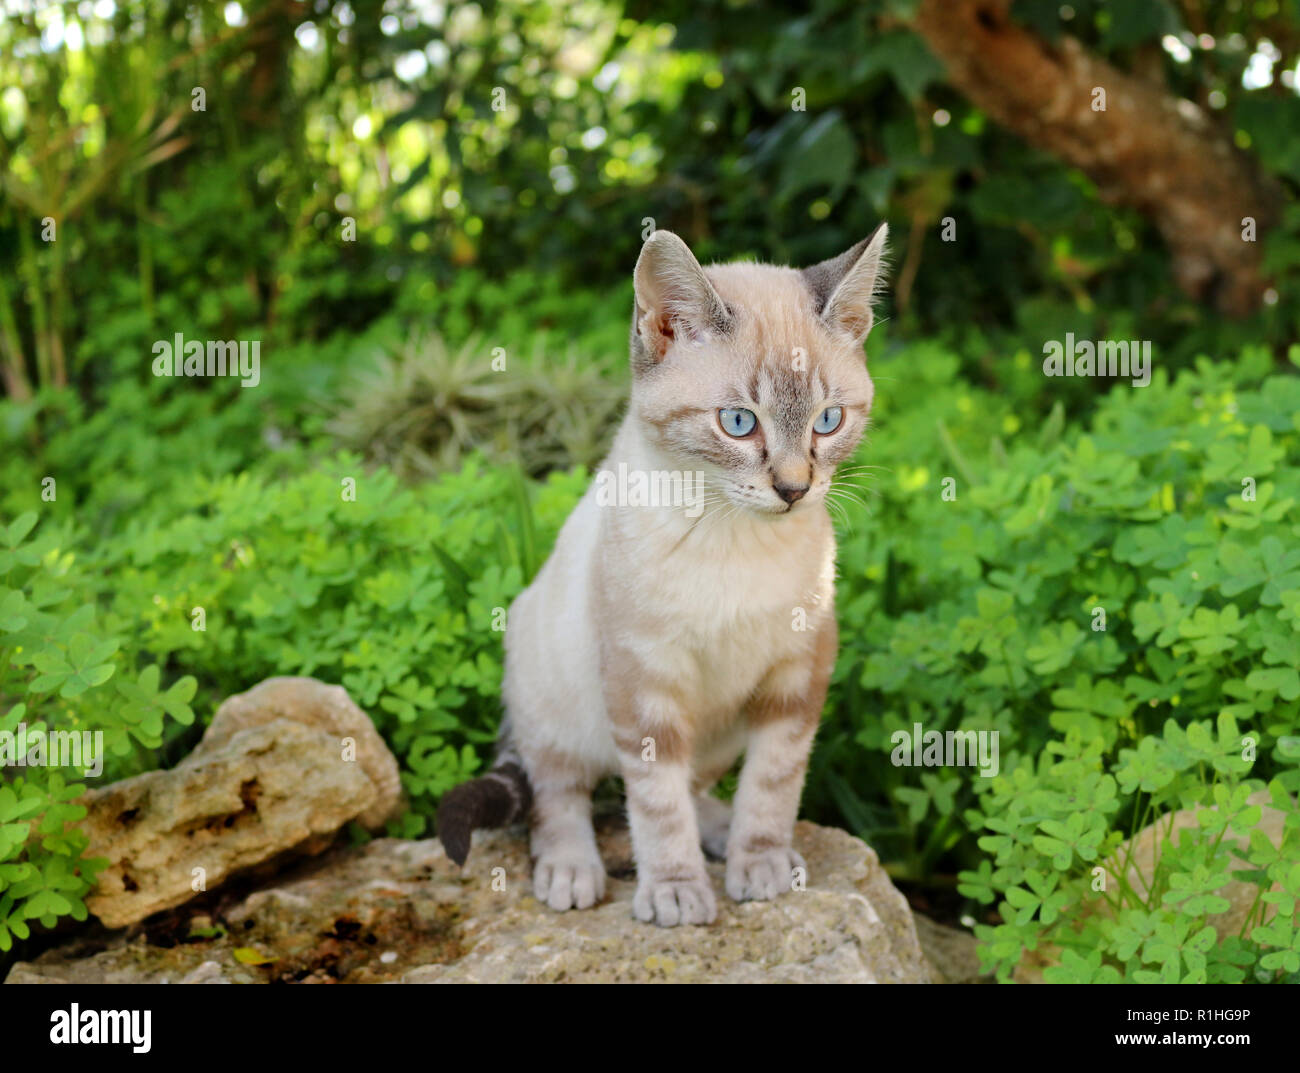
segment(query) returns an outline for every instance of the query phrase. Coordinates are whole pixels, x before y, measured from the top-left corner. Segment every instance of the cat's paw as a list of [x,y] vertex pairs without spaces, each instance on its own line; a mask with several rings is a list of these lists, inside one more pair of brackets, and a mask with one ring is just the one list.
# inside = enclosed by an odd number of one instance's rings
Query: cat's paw
[[734,849],[728,855],[725,883],[726,892],[734,901],[769,900],[794,888],[796,869],[803,870],[797,874],[806,875],[806,865],[802,857],[788,846],[749,853]]
[[633,901],[634,917],[644,922],[666,927],[688,924],[702,925],[712,923],[717,915],[716,899],[707,874],[692,879],[660,881],[644,879],[639,882]]
[[603,864],[598,857],[566,855],[544,855],[538,858],[534,868],[533,883],[535,897],[556,911],[564,911],[572,908],[583,909],[590,908],[604,897],[606,875]]

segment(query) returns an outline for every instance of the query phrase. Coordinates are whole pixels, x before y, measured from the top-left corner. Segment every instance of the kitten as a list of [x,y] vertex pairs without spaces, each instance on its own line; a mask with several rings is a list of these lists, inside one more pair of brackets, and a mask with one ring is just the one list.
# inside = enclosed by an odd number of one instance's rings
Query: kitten
[[[449,857],[464,864],[472,830],[531,816],[535,895],[556,910],[591,907],[604,895],[605,874],[592,827],[591,792],[602,776],[622,774],[639,879],[632,908],[637,919],[666,926],[713,922],[717,908],[701,847],[726,860],[725,890],[734,900],[769,899],[788,889],[804,863],[790,845],[808,758],[838,646],[833,587],[835,540],[824,500],[836,465],[852,454],[868,422],[874,392],[861,347],[873,323],[872,303],[883,274],[887,227],[883,225],[844,254],[804,270],[740,262],[703,268],[677,235],[658,230],[646,241],[634,271],[635,305],[630,344],[633,379],[630,406],[599,476],[564,524],[549,560],[508,611],[503,695],[506,715],[493,771],[446,794],[438,811],[438,830]],[[684,502],[612,503],[598,492],[612,474],[701,474],[704,492]],[[746,758],[731,808],[708,793],[743,751]]]

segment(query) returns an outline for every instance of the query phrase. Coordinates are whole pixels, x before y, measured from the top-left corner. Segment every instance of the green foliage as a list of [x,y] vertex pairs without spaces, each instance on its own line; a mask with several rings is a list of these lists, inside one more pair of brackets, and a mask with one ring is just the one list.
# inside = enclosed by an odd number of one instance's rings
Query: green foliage
[[[0,23],[0,289],[0,370],[13,397],[67,382],[88,393],[122,377],[143,378],[150,344],[179,330],[193,338],[257,337],[286,366],[318,367],[310,343],[400,314],[399,337],[426,316],[453,342],[487,331],[490,345],[531,347],[539,331],[619,359],[626,327],[600,319],[599,345],[584,336],[586,303],[573,290],[626,280],[648,222],[681,231],[707,259],[745,255],[805,264],[837,253],[885,217],[893,223],[901,271],[896,313],[910,331],[959,333],[967,373],[996,384],[1004,371],[980,351],[1003,352],[1008,330],[1031,339],[1045,322],[1090,338],[1125,336],[1136,317],[1170,362],[1266,341],[1279,353],[1297,332],[1300,216],[1291,202],[1278,225],[1260,234],[1279,300],[1245,322],[1224,322],[1176,289],[1159,235],[1135,212],[1113,210],[1079,174],[1008,134],[957,93],[906,20],[912,5],[893,0],[792,4],[492,3],[438,15],[394,15],[373,2],[319,12],[250,0],[232,27],[223,4],[153,5],[103,18],[69,0]],[[1280,86],[1245,89],[1241,74],[1259,48],[1277,49],[1276,74],[1296,67],[1293,3],[1269,13],[1219,4],[1186,27],[1180,8],[1166,2],[1062,5],[1023,0],[1012,18],[1051,40],[1068,33],[1107,62],[1157,78],[1228,125],[1261,168],[1292,190],[1300,172],[1294,136],[1296,96]],[[80,49],[59,48],[54,24],[79,26]],[[1193,44],[1182,60],[1159,44],[1170,36]],[[192,110],[193,87],[207,87],[205,110]],[[806,110],[792,109],[792,86],[806,92]],[[46,217],[58,224],[57,242],[41,237]],[[940,221],[954,221],[957,241],[941,238]]]
[[47,527],[36,533],[37,514],[29,511],[0,528],[0,724],[5,782],[0,785],[0,952],[29,935],[29,920],[51,927],[61,915],[85,920],[84,897],[103,862],[84,857],[88,839],[74,824],[86,814],[77,800],[86,787],[50,765],[49,735],[77,735],[78,749],[61,760],[73,762],[77,774],[111,778],[153,767],[169,721],[187,726],[195,718],[187,702],[195,695],[196,679],[186,676],[160,691],[160,666],[136,663],[135,653],[123,653],[125,636],[113,632],[96,612],[93,582],[63,545],[69,534]]
[[[307,674],[342,683],[369,712],[400,759],[412,810],[393,830],[411,836],[421,833],[439,795],[477,770],[497,732],[503,611],[533,572],[586,481],[582,472],[556,477],[532,494],[517,475],[476,465],[412,491],[384,470],[368,476],[356,456],[341,455],[324,468],[283,483],[247,474],[194,479],[135,516],[113,538],[92,540],[86,531],[48,522],[32,533],[38,516],[29,511],[0,529],[0,705],[0,732],[76,731],[102,734],[103,772],[85,766],[81,774],[113,780],[186,753],[199,732],[190,703],[203,682],[200,710],[207,716],[219,700],[270,674]],[[85,920],[83,900],[103,862],[83,858],[87,840],[74,823],[86,813],[75,801],[85,787],[57,768],[32,766],[0,786],[0,952],[28,936],[30,920],[50,927],[61,915]],[[356,481],[354,501],[344,479]]]
[[[62,547],[69,533],[50,533],[45,554],[51,564],[81,562],[76,574],[65,571],[57,584],[33,583],[33,595],[8,589],[0,628],[15,630],[12,662],[32,669],[26,690],[70,702],[58,707],[67,725],[103,727],[109,752],[119,754],[132,738],[148,749],[159,749],[167,718],[189,725],[196,678],[188,676],[161,691],[159,666],[182,666],[204,683],[204,707],[268,674],[302,673],[340,682],[373,714],[399,755],[412,760],[408,788],[418,812],[428,815],[433,799],[478,766],[471,749],[494,740],[500,670],[500,608],[505,608],[533,571],[584,481],[582,472],[555,478],[538,492],[536,505],[518,476],[473,465],[432,485],[406,490],[386,470],[367,475],[357,456],[340,455],[323,469],[283,483],[246,474],[194,481],[149,515],[127,525],[121,535],[72,552]],[[87,602],[61,621],[32,614],[40,603],[65,602],[74,595]],[[31,643],[39,635],[48,641],[42,650]],[[107,684],[117,671],[116,692]]]
[[[1292,974],[1294,874],[1300,731],[1300,560],[1295,553],[1300,380],[1274,373],[1262,350],[1170,378],[1158,368],[1148,389],[1115,388],[1085,425],[1054,414],[1039,428],[1024,427],[1011,400],[961,382],[956,357],[937,344],[890,347],[882,331],[870,348],[879,386],[875,432],[839,486],[841,654],[804,801],[808,816],[847,825],[875,845],[896,873],[921,880],[960,869],[963,895],[999,909],[1001,923],[980,924],[987,963],[1005,977],[1026,953],[1050,945],[1064,952],[1049,979],[1256,979]],[[10,521],[0,628],[7,668],[0,691],[15,701],[5,721],[104,731],[110,778],[176,760],[193,744],[190,704],[205,717],[220,699],[272,674],[309,674],[342,683],[370,714],[399,759],[412,807],[393,832],[422,833],[439,797],[488,758],[499,715],[501,613],[538,567],[587,480],[581,469],[534,484],[481,461],[412,488],[353,454],[308,455],[306,443],[265,452],[192,450],[192,442],[230,443],[257,416],[236,387],[229,406],[210,413],[214,392],[172,389],[149,402],[123,392],[104,415],[74,424],[39,457],[5,464]],[[997,730],[999,772],[894,766],[893,737],[918,723],[928,730]],[[1161,843],[1154,886],[1093,891],[1094,870],[1139,828],[1184,807],[1199,809],[1198,829]],[[72,826],[61,841],[6,843],[11,858],[49,872],[71,916],[92,872]],[[1233,872],[1259,888],[1250,919],[1234,941],[1205,947],[1204,933]],[[54,773],[30,768],[10,805],[67,821],[71,793]],[[1280,848],[1250,832],[1260,812],[1245,796],[1267,786],[1290,819]],[[40,478],[55,457],[70,476],[54,503],[39,501]],[[1228,860],[1239,835],[1249,837],[1245,872]],[[82,517],[113,520],[93,538]]]
[[[556,478],[539,492],[534,506],[518,475],[473,464],[433,484],[407,490],[386,470],[367,475],[356,456],[340,455],[321,469],[281,483],[246,474],[196,484],[153,518],[98,550],[96,564],[113,578],[105,618],[136,641],[146,658],[181,665],[198,676],[218,699],[271,674],[303,674],[341,683],[372,717],[404,765],[403,777],[417,820],[401,830],[418,833],[439,795],[474,771],[494,738],[498,715],[503,611],[534,570],[584,480],[582,473]],[[203,609],[202,630],[194,629],[197,608]]]
[[[951,357],[912,347],[880,367],[900,380],[882,385],[878,429],[863,457],[880,466],[870,520],[841,541],[841,657],[807,800],[813,811],[839,812],[905,874],[921,877],[951,861],[963,863],[962,893],[999,908],[1002,924],[977,928],[988,963],[1004,978],[1026,953],[1050,942],[1071,954],[1048,979],[1210,980],[1271,979],[1294,972],[1290,901],[1270,884],[1291,890],[1300,853],[1300,817],[1292,798],[1300,789],[1300,569],[1294,506],[1300,498],[1300,379],[1271,373],[1268,353],[1249,349],[1236,364],[1204,362],[1173,380],[1159,370],[1148,389],[1114,389],[1085,428],[1056,424],[1027,431],[997,398],[951,380]],[[915,769],[890,763],[891,741],[919,723],[928,731],[999,731],[1000,775],[991,779],[954,768]],[[1162,844],[1151,890],[1093,890],[1094,869],[1137,829],[1182,808],[1198,808],[1199,829]],[[1257,902],[1235,942],[1211,943],[1210,915],[1227,907],[1218,893],[1234,874],[1257,887]],[[1254,831],[1261,811],[1245,799],[1266,786],[1289,818],[1280,848]],[[1244,874],[1228,863],[1236,837],[1251,838]],[[1261,920],[1269,904],[1280,906],[1273,924]]]
[[[890,299],[901,322],[928,335],[957,331],[968,377],[998,383],[1004,373],[1002,362],[980,360],[979,339],[995,338],[994,356],[1026,338],[1057,338],[1071,328],[1084,338],[1125,337],[1134,314],[1169,363],[1190,364],[1199,353],[1232,354],[1248,343],[1270,343],[1278,357],[1296,337],[1300,303],[1294,270],[1300,221],[1293,212],[1261,238],[1277,278],[1278,302],[1245,322],[1225,323],[1172,286],[1167,255],[1156,229],[1138,213],[1108,206],[1084,175],[1008,132],[956,90],[907,20],[916,4],[897,0],[827,0],[813,5],[699,0],[638,3],[629,6],[636,17],[671,21],[678,54],[702,61],[681,91],[689,107],[655,125],[664,149],[661,178],[645,212],[706,246],[728,257],[747,252],[780,263],[806,264],[839,253],[847,236],[866,235],[882,217],[891,222],[900,275]],[[1059,4],[1048,0],[1020,0],[1011,9],[1012,20],[1051,41],[1070,35],[1099,60],[1144,79],[1156,79],[1236,134],[1236,141],[1293,193],[1298,166],[1294,93],[1278,85],[1247,89],[1242,76],[1262,38],[1280,42],[1277,73],[1297,62],[1296,6],[1214,5],[1198,12],[1193,28],[1184,7],[1161,0]],[[701,200],[708,203],[708,228],[696,235]],[[1167,36],[1186,53],[1181,59],[1162,43]],[[1033,329],[1045,319],[1053,326],[1045,335]],[[791,95],[804,93],[804,111]]]
[[[75,822],[85,816],[85,809],[75,802],[85,787],[67,783],[59,773],[34,781],[20,776],[0,787],[0,954],[12,950],[15,941],[31,937],[31,920],[50,928],[63,916],[82,921],[88,917],[83,898],[93,887],[96,874],[107,862],[84,858],[87,837],[75,828]],[[23,713],[19,704],[0,724],[7,729],[16,727]]]

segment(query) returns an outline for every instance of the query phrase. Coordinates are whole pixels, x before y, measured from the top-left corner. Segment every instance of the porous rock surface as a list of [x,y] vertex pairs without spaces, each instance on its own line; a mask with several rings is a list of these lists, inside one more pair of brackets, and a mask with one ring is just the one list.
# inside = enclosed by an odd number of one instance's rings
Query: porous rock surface
[[254,726],[263,726],[279,719],[289,719],[328,734],[336,742],[336,753],[342,756],[345,749],[375,786],[375,802],[356,819],[369,830],[377,831],[399,810],[402,792],[397,761],[383,740],[370,717],[356,705],[342,686],[327,684],[311,677],[282,676],[267,679],[245,692],[228,697],[219,707],[203,738],[188,759],[199,758],[212,749],[219,747],[238,731]]
[[220,885],[229,877],[287,851],[320,852],[341,826],[374,805],[376,790],[357,764],[340,763],[334,740],[301,724],[282,720],[236,732],[224,743],[167,771],[150,772],[88,792],[82,800],[89,811],[82,825],[90,840],[87,856],[109,859],[86,903],[90,912],[111,928],[133,923]]
[[709,871],[718,895],[719,917],[712,926],[663,929],[634,921],[631,910],[635,873],[626,826],[614,816],[600,822],[599,843],[610,876],[606,900],[591,910],[556,913],[532,898],[526,839],[519,829],[480,833],[464,871],[449,861],[437,840],[380,839],[355,848],[334,849],[228,904],[189,905],[124,932],[94,934],[14,967],[7,982],[559,982],[929,982],[940,977],[925,959],[910,910],[869,847],[846,832],[798,823],[794,843],[809,865],[808,887],[768,902],[734,903],[723,894],[723,864],[710,862]]
[[178,905],[248,869],[286,855],[316,854],[328,846],[338,830],[353,819],[374,830],[401,804],[397,764],[370,721],[341,688],[307,678],[272,678],[223,702],[198,746],[173,769],[154,771],[88,791],[81,799],[88,811],[82,826],[91,841],[86,855],[110,861],[86,902],[89,911],[110,927],[124,926]]

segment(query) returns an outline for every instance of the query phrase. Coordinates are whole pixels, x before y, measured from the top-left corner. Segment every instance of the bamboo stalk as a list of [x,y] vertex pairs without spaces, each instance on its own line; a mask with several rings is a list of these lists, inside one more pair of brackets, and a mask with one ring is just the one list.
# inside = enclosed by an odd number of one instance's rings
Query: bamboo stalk
[[27,374],[8,286],[4,276],[0,274],[0,373],[3,377],[6,391],[11,398],[19,402],[29,401],[33,393]]
[[[56,231],[52,252],[52,277],[51,296],[52,320],[50,328],[50,353],[54,387],[61,389],[68,385],[64,343],[67,305],[64,265],[64,248]],[[58,221],[56,226],[61,226],[63,221]]]
[[45,297],[36,260],[36,253],[29,226],[20,216],[17,227],[20,249],[20,265],[29,293],[29,303],[32,312],[38,380],[39,387],[49,387],[53,379],[48,336],[49,320]]

